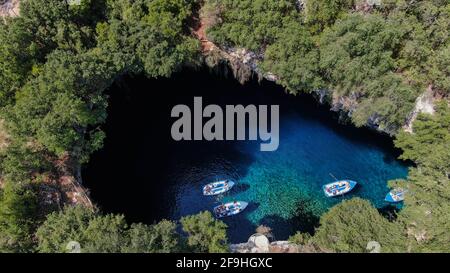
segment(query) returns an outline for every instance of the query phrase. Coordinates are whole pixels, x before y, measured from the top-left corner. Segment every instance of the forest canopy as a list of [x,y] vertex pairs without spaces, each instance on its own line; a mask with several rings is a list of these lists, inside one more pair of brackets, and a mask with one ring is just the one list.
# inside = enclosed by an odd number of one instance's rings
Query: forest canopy
[[356,126],[375,125],[383,131],[393,134],[405,124],[418,96],[431,86],[437,94],[448,95],[450,91],[447,84],[449,76],[448,44],[450,24],[449,13],[450,7],[448,1],[384,1],[378,5],[362,0],[321,0],[317,1],[231,0],[223,1],[207,0],[205,10],[218,9],[218,13],[208,13],[214,23],[207,31],[209,39],[228,48],[245,48],[255,52],[260,56],[260,67],[264,72],[274,74],[280,83],[292,93],[320,91],[326,91],[329,102],[350,113],[350,119]]

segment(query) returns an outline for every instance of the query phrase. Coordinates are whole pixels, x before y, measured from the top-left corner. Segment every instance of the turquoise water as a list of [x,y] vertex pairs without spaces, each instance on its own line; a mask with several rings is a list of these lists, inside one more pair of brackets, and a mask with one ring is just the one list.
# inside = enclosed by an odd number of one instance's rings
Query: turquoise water
[[[254,142],[236,143],[232,150],[219,151],[213,154],[207,153],[202,162],[193,166],[186,162],[174,168],[178,170],[173,176],[174,186],[171,192],[176,195],[176,203],[171,212],[172,218],[176,219],[184,215],[195,213],[202,210],[209,209],[217,203],[238,200],[250,202],[249,208],[241,216],[224,219],[232,228],[231,236],[238,241],[246,239],[246,235],[251,234],[253,228],[261,224],[271,226],[276,236],[283,239],[298,230],[312,231],[318,220],[319,216],[332,206],[343,200],[357,196],[371,201],[379,209],[387,204],[383,200],[388,191],[387,180],[406,177],[407,168],[379,146],[346,137],[320,122],[305,118],[299,114],[290,114],[283,117],[280,130],[280,146],[276,152],[259,152],[259,144]],[[350,193],[342,197],[332,198],[325,197],[322,191],[322,185],[334,181],[330,173],[339,179],[351,179],[358,182],[358,186]],[[235,180],[239,185],[223,197],[202,197],[200,190],[202,185],[211,181],[227,178]],[[241,228],[245,222],[246,232]],[[198,154],[204,152],[200,148]]]
[[[340,124],[337,120],[337,115],[330,112],[327,106],[320,106],[310,95],[296,96],[286,95],[281,87],[269,82],[258,83],[256,79],[242,86],[234,80],[215,76],[206,71],[184,71],[169,79],[149,80],[143,77],[129,79],[112,87],[110,91],[111,98],[108,120],[104,128],[107,134],[104,148],[93,155],[83,174],[86,185],[90,188],[93,199],[106,212],[123,213],[130,222],[142,222],[150,224],[163,218],[177,220],[184,216],[208,210],[222,202],[240,200],[249,202],[247,209],[239,215],[225,218],[231,242],[246,241],[260,223],[272,227],[276,239],[285,239],[299,230],[312,232],[317,225],[320,216],[332,206],[346,199],[358,196],[371,201],[376,207],[381,208],[388,204],[382,201],[388,191],[387,180],[407,177],[407,167],[397,160],[398,152],[394,150],[390,139],[368,130]],[[194,96],[202,96],[205,104],[233,105],[240,104],[278,104],[280,108],[280,124],[279,149],[273,152],[261,152],[259,141],[206,141],[176,142],[171,140],[170,129],[174,120],[169,117],[173,106],[180,103],[192,105]],[[340,179],[351,179],[360,183],[352,192],[342,197],[326,198],[322,191],[322,185],[334,181],[330,173]],[[203,184],[222,179],[232,179],[238,183],[226,196],[208,197],[202,195]],[[168,96],[155,97],[156,93]]]

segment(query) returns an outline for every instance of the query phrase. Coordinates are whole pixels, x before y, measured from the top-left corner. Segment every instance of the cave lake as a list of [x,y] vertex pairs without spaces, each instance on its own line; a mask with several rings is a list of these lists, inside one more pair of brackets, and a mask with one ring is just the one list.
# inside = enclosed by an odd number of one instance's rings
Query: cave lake
[[[271,82],[253,79],[242,86],[232,77],[202,69],[196,71],[186,69],[168,78],[148,79],[143,76],[127,76],[119,80],[107,91],[110,102],[107,121],[103,127],[107,135],[103,149],[94,153],[89,163],[83,167],[83,182],[90,190],[92,199],[106,212],[123,213],[129,222],[142,222],[150,224],[163,219],[179,220],[183,216],[209,210],[222,202],[240,200],[249,202],[247,209],[238,215],[223,219],[228,226],[230,242],[245,242],[260,224],[272,227],[275,239],[282,240],[298,231],[312,232],[317,225],[319,217],[334,205],[352,197],[360,197],[368,200],[381,210],[387,205],[383,200],[388,190],[387,181],[406,177],[408,165],[396,159],[400,152],[393,147],[392,139],[368,129],[358,128],[338,122],[338,114],[329,111],[329,106],[318,104],[310,93],[296,96],[286,94],[283,88]],[[173,141],[170,134],[171,126],[176,119],[170,116],[172,106],[179,104],[193,105],[193,96],[202,96],[204,104],[280,105],[280,122],[279,149],[273,152],[260,152],[260,141]],[[358,182],[358,186],[349,194],[335,198],[325,198],[321,185],[334,181],[330,173],[340,179],[350,179]],[[217,197],[202,196],[202,188],[204,184],[223,179],[232,179],[238,183],[228,194]]]

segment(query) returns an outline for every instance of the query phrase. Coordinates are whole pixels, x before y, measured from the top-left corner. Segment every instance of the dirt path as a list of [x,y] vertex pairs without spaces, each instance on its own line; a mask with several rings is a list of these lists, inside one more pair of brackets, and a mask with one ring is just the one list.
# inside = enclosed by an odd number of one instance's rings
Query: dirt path
[[200,19],[196,19],[198,20],[197,24],[197,28],[193,30],[194,35],[200,40],[202,49],[202,52],[205,53],[209,52],[215,49],[216,47],[214,43],[208,40],[206,33],[207,26],[204,20],[203,21],[201,17]]
[[88,194],[88,190],[81,185],[81,178],[77,179],[76,175],[79,171],[79,166],[77,162],[70,159],[68,155],[67,155],[60,158],[55,164],[57,168],[58,172],[57,177],[57,184],[64,195],[62,201],[66,204],[81,204],[87,207],[92,208],[93,204]]

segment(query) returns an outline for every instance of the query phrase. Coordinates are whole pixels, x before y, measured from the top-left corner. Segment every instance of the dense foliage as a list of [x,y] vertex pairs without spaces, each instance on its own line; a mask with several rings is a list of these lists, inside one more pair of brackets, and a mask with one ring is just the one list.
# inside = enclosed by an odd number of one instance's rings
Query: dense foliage
[[73,251],[70,247],[70,242],[75,242],[79,243],[82,252],[106,252],[110,253],[119,252],[141,253],[176,252],[181,250],[182,238],[176,233],[176,224],[170,221],[164,220],[156,224],[148,226],[141,224],[134,224],[128,227],[122,215],[102,215],[98,212],[87,209],[81,206],[76,207],[69,207],[60,212],[56,212],[49,215],[47,219],[39,228],[36,233],[38,240],[38,251],[43,252],[64,252]]
[[390,222],[379,214],[378,212],[368,201],[357,198],[344,201],[331,209],[321,217],[321,223],[312,240],[317,244],[329,250],[339,252],[366,252],[369,241],[377,241],[382,247],[382,252],[399,252],[405,248],[400,245],[403,241],[400,235],[401,233],[398,226]]
[[169,76],[183,64],[189,62],[194,63],[198,52],[199,45],[198,41],[189,35],[186,24],[192,13],[193,6],[196,1],[188,0],[139,0],[137,1],[108,1],[108,20],[97,24],[98,42],[98,49],[104,53],[105,57],[111,60],[118,70],[130,73],[138,73],[142,72],[152,77]]
[[227,252],[228,248],[226,244],[227,243],[226,230],[226,226],[223,222],[215,220],[215,219],[210,212],[203,212],[196,215],[183,217],[181,220],[183,227],[183,231],[189,235],[187,244],[190,249],[195,252],[215,253],[219,252]]
[[349,112],[352,122],[358,126],[372,124],[391,134],[395,133],[406,121],[417,97],[431,84],[438,93],[449,94],[449,61],[448,40],[450,4],[446,1],[384,1],[379,5],[374,5],[362,0],[320,0],[316,1],[234,0],[220,1],[210,0],[206,2],[208,9],[212,8],[222,11],[218,14],[209,13],[218,18],[210,21],[216,22],[208,31],[209,38],[218,43],[230,47],[243,47],[257,53],[260,57],[260,67],[263,71],[273,73],[281,84],[291,92],[325,90],[329,100],[339,108]]
[[[57,0],[23,0],[19,17],[0,19],[0,126],[0,180],[0,252],[65,252],[70,241],[80,242],[83,252],[227,252],[226,225],[207,212],[181,218],[181,235],[177,223],[164,220],[154,225],[128,224],[122,215],[103,214],[83,207],[69,207],[42,217],[38,200],[39,186],[55,173],[57,163],[78,165],[88,161],[90,154],[101,147],[105,135],[98,127],[106,118],[108,101],[104,91],[114,80],[125,74],[144,74],[150,77],[166,77],[183,66],[199,64],[199,41],[192,36],[190,27],[201,3],[209,21],[207,37],[223,48],[242,47],[256,53],[259,69],[264,73],[273,73],[281,84],[291,93],[319,91],[334,106],[347,112],[352,122],[358,126],[370,124],[396,135],[396,145],[403,150],[402,158],[417,163],[411,170],[407,180],[392,181],[390,186],[401,186],[408,189],[404,207],[393,222],[386,221],[368,202],[358,199],[343,202],[324,215],[314,235],[298,234],[292,240],[332,251],[357,252],[366,251],[367,240],[379,240],[383,251],[449,251],[450,241],[450,112],[447,101],[450,94],[450,46],[449,42],[450,4],[447,0],[410,1],[400,0],[386,0],[380,5],[373,5],[363,0],[204,0],[81,0],[79,4]],[[443,101],[435,106],[435,115],[419,115],[413,126],[413,134],[399,130],[409,118],[417,97],[426,90]]]
[[404,225],[408,238],[408,250],[425,252],[450,251],[450,170],[450,108],[446,102],[438,103],[435,115],[420,115],[413,126],[414,134],[410,134],[403,132],[397,135],[396,145],[404,150],[402,158],[413,160],[417,163],[417,167],[411,170],[407,181],[396,181],[392,183],[407,188],[409,192],[405,202],[405,206],[399,215],[399,221]]
[[222,222],[214,219],[209,212],[202,212],[196,215],[188,216],[181,220],[182,229],[187,232],[187,237],[177,232],[177,223],[167,220],[163,220],[158,223],[151,225],[137,224],[127,225],[122,215],[103,215],[96,210],[91,210],[81,206],[67,207],[63,211],[51,213],[36,232],[38,243],[38,252],[72,252],[71,244],[75,242],[79,244],[81,252],[124,253],[167,253],[184,251],[195,252],[226,252],[229,248],[225,245],[226,239],[225,231],[226,225]]
[[[78,4],[57,0],[30,0],[21,2],[20,17],[0,19],[0,118],[3,130],[7,131],[8,145],[1,143],[0,158],[0,183],[6,184],[2,194],[0,212],[0,247],[2,251],[32,251],[32,232],[40,221],[32,211],[31,199],[34,190],[30,183],[39,183],[43,175],[51,175],[55,169],[55,162],[69,158],[65,162],[79,164],[87,161],[91,153],[102,146],[104,134],[98,127],[106,118],[107,97],[103,92],[115,79],[125,73],[144,73],[152,77],[167,76],[184,64],[193,63],[198,52],[198,42],[190,36],[186,23],[191,15],[195,1],[181,0],[98,1],[84,0]],[[115,216],[96,217],[79,213],[80,221],[89,219],[86,232],[80,231],[80,239],[90,242],[85,248],[89,251],[115,251],[121,240],[121,231],[126,225],[123,217]],[[133,242],[125,251],[132,251],[147,246],[137,237],[161,228],[171,229],[164,221],[161,226],[149,227],[137,226],[132,230]],[[43,251],[63,250],[61,245],[51,245],[43,239],[38,248]],[[163,240],[167,248],[162,247],[160,251],[168,251],[172,249],[166,237],[158,239],[147,237],[152,240]],[[57,214],[48,220],[56,225],[63,214]],[[68,211],[69,218],[75,214]]]
[[32,232],[34,223],[29,219],[32,219],[36,213],[37,202],[36,197],[30,186],[19,186],[9,183],[0,191],[0,252],[27,252],[32,250]]
[[[47,151],[56,156],[60,156],[66,152],[75,159],[85,161],[91,152],[100,147],[104,134],[94,126],[105,121],[107,101],[103,92],[115,78],[125,72],[136,73],[144,72],[151,76],[167,76],[185,62],[192,60],[197,48],[197,42],[185,34],[184,23],[192,12],[190,2],[181,0],[163,1],[109,1],[107,5],[94,1],[82,1],[81,5],[69,5],[62,1],[36,1],[24,1],[20,17],[8,20],[2,29],[0,40],[2,52],[0,62],[3,72],[0,81],[3,111],[8,131],[16,141],[28,141],[30,137],[36,141],[36,147]],[[90,13],[97,11],[95,17]]]

